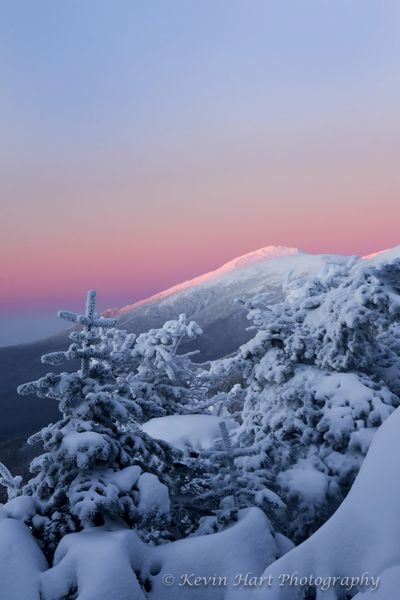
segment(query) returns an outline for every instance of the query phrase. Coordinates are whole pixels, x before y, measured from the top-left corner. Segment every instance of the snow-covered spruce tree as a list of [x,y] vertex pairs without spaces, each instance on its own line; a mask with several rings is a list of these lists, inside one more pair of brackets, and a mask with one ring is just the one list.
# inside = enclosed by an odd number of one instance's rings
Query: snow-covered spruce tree
[[333,512],[347,492],[359,469],[375,431],[399,403],[397,375],[400,369],[397,321],[400,317],[400,260],[392,264],[375,267],[361,267],[350,262],[346,265],[330,264],[316,277],[288,284],[286,302],[265,307],[260,296],[249,303],[249,315],[258,330],[254,338],[241,348],[238,356],[247,377],[248,387],[242,415],[243,422],[238,431],[238,441],[241,446],[260,448],[256,454],[241,460],[241,468],[250,473],[268,473],[275,489],[284,500],[290,512],[285,517],[290,537],[301,541]]
[[[114,329],[103,330],[97,348],[100,354],[105,353],[107,362],[112,365],[112,369],[125,392],[137,406],[137,411],[142,413],[140,420],[144,422],[152,417],[197,412],[207,403],[206,385],[199,377],[201,368],[192,361],[192,357],[196,352],[181,354],[179,352],[182,342],[193,339],[202,334],[200,327],[193,321],[188,321],[185,315],[181,314],[178,319],[168,321],[160,328],[150,330],[137,336],[122,330]],[[139,420],[139,414],[135,417]]]
[[241,418],[246,392],[246,385],[243,368],[243,361],[239,353],[229,357],[215,360],[205,365],[206,367],[200,376],[201,380],[206,388],[210,397],[214,399],[212,406],[212,410],[213,414],[222,418],[232,419],[241,424]]
[[269,481],[265,472],[251,473],[238,468],[238,459],[249,456],[255,453],[255,448],[239,448],[233,446],[231,440],[232,436],[225,422],[220,422],[221,437],[210,450],[204,450],[192,453],[191,463],[200,466],[199,473],[190,483],[191,489],[197,491],[192,500],[192,507],[197,510],[197,516],[202,515],[194,535],[201,535],[213,533],[223,530],[237,520],[239,509],[257,506],[263,509],[274,525],[277,521],[276,513],[286,508],[280,497],[271,490]]
[[[43,363],[58,364],[64,359],[81,359],[81,370],[71,373],[50,373],[36,381],[18,387],[19,394],[36,394],[40,397],[53,398],[58,402],[62,418],[57,423],[49,425],[30,438],[29,443],[42,442],[45,452],[31,462],[31,471],[35,476],[17,493],[32,496],[37,511],[29,522],[36,537],[43,541],[45,549],[50,555],[62,535],[112,520],[119,520],[138,529],[153,531],[156,538],[169,519],[170,505],[166,465],[172,465],[176,454],[166,443],[155,441],[132,423],[138,407],[125,395],[107,362],[107,355],[98,348],[102,331],[115,325],[113,320],[103,318],[95,313],[95,292],[88,292],[85,315],[60,311],[59,316],[73,323],[83,325],[83,330],[70,333],[73,342],[67,351],[42,356]],[[130,430],[120,426],[131,418]]]
[[206,388],[202,386],[198,377],[199,368],[194,364],[191,357],[197,352],[178,354],[181,343],[187,340],[194,339],[203,333],[201,329],[194,321],[188,321],[185,315],[181,314],[178,319],[167,321],[160,329],[153,329],[138,336],[132,351],[132,357],[138,367],[128,375],[127,382],[134,396],[154,404],[163,410],[165,415],[181,414],[199,411],[206,401]]

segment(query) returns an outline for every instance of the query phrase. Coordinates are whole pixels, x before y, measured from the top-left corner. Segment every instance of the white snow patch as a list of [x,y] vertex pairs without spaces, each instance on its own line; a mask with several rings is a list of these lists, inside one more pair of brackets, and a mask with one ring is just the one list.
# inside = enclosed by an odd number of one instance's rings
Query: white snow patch
[[117,486],[120,491],[126,493],[130,491],[137,482],[142,472],[142,470],[139,466],[135,465],[124,468],[120,471],[114,472],[110,478],[110,482]]
[[306,502],[317,506],[323,504],[326,497],[329,484],[329,478],[323,473],[315,469],[305,460],[298,462],[295,466],[279,474],[278,479],[278,484],[287,492],[289,500],[293,496],[301,497]]
[[86,431],[82,432],[73,432],[65,434],[62,441],[62,448],[70,458],[75,460],[79,468],[84,468],[88,466],[89,458],[96,455],[100,457],[103,456],[107,456],[109,452],[109,444],[105,437],[99,433],[92,431]]
[[154,513],[162,515],[168,515],[170,511],[170,507],[169,492],[167,486],[161,483],[155,475],[151,473],[143,473],[139,478],[137,485],[139,492],[139,504],[138,508],[140,513],[144,514],[149,514]]
[[216,440],[221,437],[221,433],[219,425],[223,420],[215,415],[174,415],[156,418],[152,419],[143,425],[143,430],[152,437],[156,439],[160,439],[179,449],[184,450],[188,448],[201,449],[205,450],[211,447]]

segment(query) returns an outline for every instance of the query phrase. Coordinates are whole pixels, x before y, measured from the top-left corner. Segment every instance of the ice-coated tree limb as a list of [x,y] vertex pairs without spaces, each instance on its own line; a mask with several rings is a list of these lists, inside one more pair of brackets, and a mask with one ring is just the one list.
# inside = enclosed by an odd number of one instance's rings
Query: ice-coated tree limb
[[63,351],[46,354],[41,357],[41,362],[47,364],[56,365],[60,364],[66,360],[72,360],[81,359],[85,357],[89,358],[104,359],[108,356],[106,352],[102,352],[88,346],[84,348],[74,348],[67,351]]
[[226,393],[220,393],[205,402],[199,404],[189,408],[183,407],[182,414],[197,414],[209,408],[217,403],[221,401],[222,397],[225,397]]
[[70,352],[66,351],[58,351],[60,352],[55,352],[46,354],[41,356],[41,362],[45,364],[58,365],[65,361],[63,360],[68,360],[75,357],[72,357]]
[[4,464],[0,462],[0,485],[1,485],[7,488],[8,499],[10,500],[16,496],[21,484],[22,480],[22,476],[17,476],[13,477],[10,472]]
[[95,314],[96,292],[93,290],[89,290],[87,293],[85,316],[90,317],[88,318],[93,319]]
[[65,320],[72,322],[77,322],[78,320],[79,314],[73,312],[67,311],[58,311],[57,314],[58,317]]
[[[85,313],[85,317],[91,322],[94,317],[95,313],[95,308],[96,294],[94,290],[88,290],[87,295]],[[84,355],[81,360],[82,377],[87,377],[89,373],[90,361],[90,357]],[[89,332],[91,329],[91,323],[85,324],[86,330]],[[84,350],[88,343],[84,341],[82,346]]]
[[234,460],[233,451],[229,435],[226,424],[223,420],[218,424],[221,432],[222,438],[226,453],[226,458],[227,466],[230,476],[233,500],[235,507],[238,507],[238,501],[237,496],[238,486],[237,477],[238,477]]
[[19,385],[17,389],[17,393],[20,395],[26,395],[35,394],[37,390],[37,385],[36,387],[35,382],[30,382],[23,384]]
[[27,440],[28,445],[34,445],[42,441],[42,431],[40,431],[36,433],[31,435]]

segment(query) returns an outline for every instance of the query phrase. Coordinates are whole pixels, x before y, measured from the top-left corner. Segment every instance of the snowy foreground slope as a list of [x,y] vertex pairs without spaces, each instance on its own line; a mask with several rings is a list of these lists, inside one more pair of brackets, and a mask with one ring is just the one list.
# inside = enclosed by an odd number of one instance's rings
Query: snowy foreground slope
[[[266,516],[257,508],[243,510],[234,526],[220,533],[182,540],[156,547],[152,547],[142,543],[134,531],[115,526],[88,529],[84,532],[65,536],[56,551],[53,568],[48,569],[46,561],[26,526],[14,519],[7,518],[7,506],[0,514],[0,587],[2,600],[63,600],[71,590],[77,590],[78,600],[187,600],[245,600],[248,592],[240,586],[235,586],[235,579],[239,573],[251,572],[260,576],[265,565],[272,562],[290,546],[284,536],[272,536],[270,524]],[[194,576],[201,576],[202,580],[198,585],[194,585]],[[145,583],[146,592],[139,586],[138,579]],[[224,579],[214,579],[216,574]]]
[[[400,410],[396,409],[380,428],[374,438],[365,460],[350,492],[334,515],[310,538],[274,563],[264,572],[264,576],[272,579],[273,585],[267,588],[263,587],[251,595],[251,600],[295,600],[298,596],[300,586],[286,584],[281,586],[282,574],[296,574],[297,579],[308,579],[312,576],[330,581],[329,592],[320,597],[336,599],[349,587],[352,594],[360,587],[360,592],[356,599],[394,600],[399,597],[400,581],[400,482],[396,468],[400,454]],[[369,578],[369,584],[360,585],[362,575]],[[333,585],[333,576],[338,577],[337,586]],[[371,591],[377,585],[377,591]]]
[[[26,526],[8,515],[18,516],[14,500],[0,510],[0,580],[2,600],[62,600],[70,589],[78,589],[78,600],[170,600],[254,600],[296,600],[309,583],[317,582],[318,598],[338,599],[347,590],[353,596],[359,589],[360,599],[393,600],[397,597],[400,580],[400,481],[391,467],[400,455],[400,412],[398,408],[380,428],[373,441],[364,463],[350,493],[332,518],[303,544],[291,550],[288,541],[278,534],[272,537],[268,518],[257,508],[242,510],[238,523],[220,533],[183,540],[153,548],[141,542],[134,531],[114,526],[105,526],[64,537],[56,552],[53,568],[48,569],[46,561]],[[147,593],[139,586],[138,580],[146,581]],[[245,583],[246,572],[255,577]],[[194,576],[200,576],[199,584],[194,584]],[[287,575],[293,575],[291,584]]]

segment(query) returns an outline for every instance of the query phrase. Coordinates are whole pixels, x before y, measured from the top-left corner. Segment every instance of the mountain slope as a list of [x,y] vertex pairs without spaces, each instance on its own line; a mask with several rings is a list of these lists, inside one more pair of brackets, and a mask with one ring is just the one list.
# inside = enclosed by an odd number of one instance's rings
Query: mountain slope
[[349,258],[333,255],[310,255],[293,248],[269,246],[230,261],[216,270],[171,288],[147,299],[117,310],[107,311],[108,315],[112,315],[118,318],[118,326],[137,333],[159,326],[168,319],[172,319],[184,311],[189,318],[196,320],[205,333],[198,341],[188,345],[185,349],[200,349],[200,360],[214,359],[229,354],[250,338],[252,334],[245,329],[249,326],[244,309],[237,299],[241,298],[246,299],[260,292],[268,291],[270,303],[279,301],[282,297],[282,286],[287,276],[297,277],[318,272],[326,262],[344,262]]

